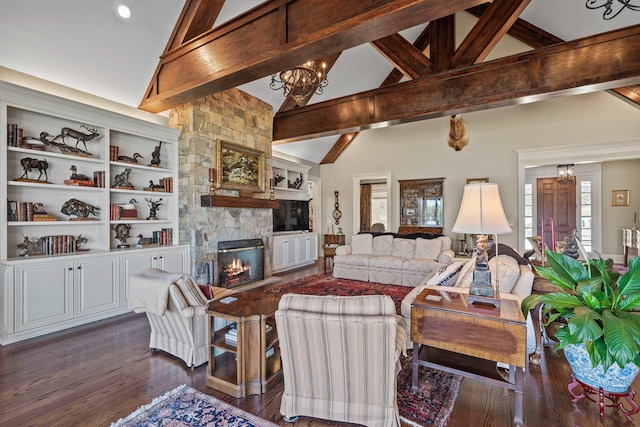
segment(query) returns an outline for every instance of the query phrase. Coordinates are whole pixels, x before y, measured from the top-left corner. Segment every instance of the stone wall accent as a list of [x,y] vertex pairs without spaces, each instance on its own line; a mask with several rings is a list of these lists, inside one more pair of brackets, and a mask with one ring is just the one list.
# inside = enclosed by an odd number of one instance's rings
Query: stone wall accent
[[[274,114],[272,106],[235,88],[182,105],[171,110],[169,116],[169,125],[182,131],[179,140],[179,231],[180,244],[191,244],[191,273],[199,283],[207,283],[210,264],[207,260],[214,256],[219,241],[255,238],[262,238],[265,245],[265,277],[272,276],[272,211],[268,209],[207,207],[200,207],[200,196],[209,193],[208,169],[216,166],[216,139],[265,152],[267,160],[271,158],[272,127]],[[265,188],[268,192],[268,181],[271,174],[271,166],[267,164],[265,174]],[[269,198],[269,193],[253,195],[259,198]]]

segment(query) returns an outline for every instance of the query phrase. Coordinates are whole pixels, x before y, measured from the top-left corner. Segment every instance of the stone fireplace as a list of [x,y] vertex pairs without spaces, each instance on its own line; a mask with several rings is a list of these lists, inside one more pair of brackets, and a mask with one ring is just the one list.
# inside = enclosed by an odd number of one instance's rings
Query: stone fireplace
[[239,286],[246,285],[264,279],[264,245],[261,239],[242,239],[244,240],[224,241],[218,243],[217,258],[217,266],[218,286],[225,288],[233,288]]
[[265,182],[263,186],[268,192],[269,178],[272,174],[271,159],[272,124],[274,113],[270,105],[237,89],[231,89],[171,109],[169,116],[170,126],[181,130],[179,141],[179,192],[180,244],[190,244],[191,274],[199,284],[210,283],[215,284],[219,281],[217,254],[220,243],[224,242],[259,238],[263,245],[263,274],[265,279],[272,275],[272,210],[262,205],[257,206],[239,202],[260,200],[267,203],[270,193],[255,192],[252,197],[235,197],[222,191],[215,194],[239,201],[233,205],[222,206],[218,204],[202,205],[201,198],[209,193],[208,169],[217,167],[216,157],[217,141],[223,141],[265,153],[267,164],[264,174]]

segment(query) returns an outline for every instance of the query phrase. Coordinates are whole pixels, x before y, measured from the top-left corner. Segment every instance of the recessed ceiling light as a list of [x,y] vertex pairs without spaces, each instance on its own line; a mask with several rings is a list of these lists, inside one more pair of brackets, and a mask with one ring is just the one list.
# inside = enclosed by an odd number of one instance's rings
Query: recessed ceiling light
[[126,19],[130,18],[131,14],[131,11],[129,7],[125,5],[120,5],[119,7],[118,5],[117,12],[118,14],[121,18]]

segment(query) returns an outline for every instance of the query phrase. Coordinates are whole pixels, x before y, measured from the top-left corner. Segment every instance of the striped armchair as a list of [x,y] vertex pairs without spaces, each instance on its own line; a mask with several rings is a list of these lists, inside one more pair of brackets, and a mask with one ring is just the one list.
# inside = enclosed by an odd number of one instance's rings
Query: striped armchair
[[284,383],[280,412],[286,420],[291,422],[298,416],[308,416],[330,420],[363,424],[369,426],[400,426],[397,402],[397,375],[400,370],[399,355],[406,347],[406,332],[398,320],[394,304],[390,296],[374,295],[347,297],[285,294],[282,298],[275,316],[280,345]]
[[192,277],[187,274],[175,274],[156,269],[149,269],[130,277],[129,300],[129,307],[138,312],[145,312],[148,318],[151,330],[149,348],[165,351],[181,359],[192,368],[208,362],[208,346],[207,335],[208,319],[206,311],[209,301],[202,292]]

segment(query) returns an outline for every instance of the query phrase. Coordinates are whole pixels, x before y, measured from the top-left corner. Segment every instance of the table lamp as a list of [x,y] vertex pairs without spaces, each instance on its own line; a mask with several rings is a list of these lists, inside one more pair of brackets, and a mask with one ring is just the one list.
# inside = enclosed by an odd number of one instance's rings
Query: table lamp
[[496,247],[496,258],[498,255],[497,234],[506,234],[512,231],[505,216],[498,189],[498,185],[494,183],[479,183],[465,185],[461,204],[457,219],[452,229],[453,233],[462,233],[477,234],[476,257],[476,263],[468,299],[470,304],[477,302],[493,304],[496,308],[500,308],[498,275],[496,270],[495,289],[491,284],[491,273],[489,269],[487,252],[488,234],[493,234]]

